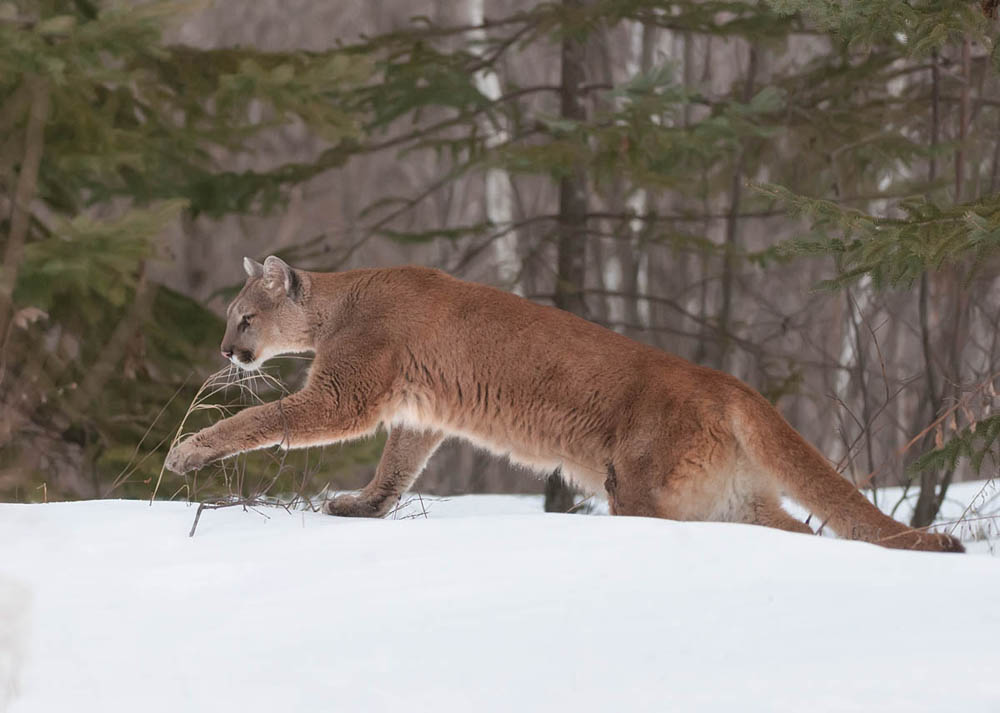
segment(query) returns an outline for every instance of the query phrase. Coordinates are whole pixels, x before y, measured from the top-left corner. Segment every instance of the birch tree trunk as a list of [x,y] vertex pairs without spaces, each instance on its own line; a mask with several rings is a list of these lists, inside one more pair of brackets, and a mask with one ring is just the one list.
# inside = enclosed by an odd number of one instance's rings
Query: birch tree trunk
[[[508,172],[502,169],[490,168],[485,173],[484,200],[485,217],[501,235],[493,241],[493,256],[499,281],[506,288],[520,294],[521,290],[517,283],[520,270],[519,241],[517,232],[510,227],[513,222],[513,190],[511,178]],[[494,69],[487,68],[476,73],[475,82],[477,89],[493,102],[501,97],[501,90],[499,77]],[[502,124],[498,127],[493,121],[485,120],[482,127],[487,145],[491,147],[503,144],[509,139],[509,131]],[[467,0],[469,26],[482,26],[485,19],[485,0]],[[477,48],[475,43],[480,42],[486,37],[483,29],[470,31],[474,52]]]

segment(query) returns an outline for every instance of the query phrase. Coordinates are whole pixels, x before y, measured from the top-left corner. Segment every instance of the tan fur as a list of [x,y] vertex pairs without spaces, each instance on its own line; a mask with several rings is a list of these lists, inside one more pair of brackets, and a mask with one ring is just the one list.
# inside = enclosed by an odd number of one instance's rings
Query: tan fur
[[456,435],[544,474],[556,469],[585,491],[607,491],[612,514],[753,523],[798,532],[811,531],[780,508],[780,494],[788,493],[840,535],[897,548],[962,551],[954,537],[913,531],[877,510],[783,419],[763,397],[732,376],[696,365],[566,313],[496,289],[461,281],[435,270],[413,267],[360,270],[330,274],[295,271],[274,257],[262,265],[247,261],[248,283],[230,307],[223,352],[246,368],[280,353],[310,351],[316,354],[305,388],[279,401],[246,409],[179,444],[168,456],[167,467],[181,473],[244,451],[280,445],[293,448],[332,443],[373,433],[382,424],[391,431],[374,480],[357,496],[343,496],[328,502],[328,511],[337,515],[382,516],[413,482],[443,438]]

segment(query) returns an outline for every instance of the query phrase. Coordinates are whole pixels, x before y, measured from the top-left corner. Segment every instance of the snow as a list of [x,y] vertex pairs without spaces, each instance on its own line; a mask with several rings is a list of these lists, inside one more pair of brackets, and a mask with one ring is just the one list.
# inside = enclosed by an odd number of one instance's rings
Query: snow
[[[860,543],[797,535],[751,526],[539,513],[538,497],[467,496],[413,501],[392,520],[354,520],[280,509],[205,511],[193,538],[188,537],[196,507],[170,502],[100,501],[38,505],[0,505],[0,707],[17,679],[11,711],[438,711],[871,711],[1000,710],[1000,606],[1000,560],[982,553],[964,556],[892,551]],[[960,512],[976,493],[977,484],[953,491]]]

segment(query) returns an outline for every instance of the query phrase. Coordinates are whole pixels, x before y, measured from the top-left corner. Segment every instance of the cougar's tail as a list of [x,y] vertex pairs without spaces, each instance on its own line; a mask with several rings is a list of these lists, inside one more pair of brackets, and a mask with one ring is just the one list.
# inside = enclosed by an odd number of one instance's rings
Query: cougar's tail
[[841,537],[866,541],[892,548],[935,551],[964,552],[963,544],[950,535],[914,530],[887,516],[865,498],[855,486],[837,473],[819,451],[810,444],[759,394],[753,392],[733,404],[733,428],[737,439],[748,458],[762,470],[773,475],[783,491],[812,512]]

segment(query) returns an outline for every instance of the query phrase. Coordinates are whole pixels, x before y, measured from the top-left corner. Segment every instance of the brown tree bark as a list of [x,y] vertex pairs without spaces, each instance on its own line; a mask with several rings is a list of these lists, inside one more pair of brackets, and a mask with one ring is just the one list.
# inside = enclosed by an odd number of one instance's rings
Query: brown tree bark
[[[585,166],[577,164],[569,175],[562,178],[559,185],[559,216],[557,224],[557,278],[554,301],[557,307],[586,318],[587,312],[583,291],[585,286],[586,263],[587,176]],[[586,114],[581,88],[584,80],[584,47],[582,41],[567,34],[562,40],[560,97],[561,117],[573,120],[585,120]],[[547,480],[545,494],[545,511],[550,512],[566,512],[573,506],[574,492],[556,470]],[[580,6],[580,0],[564,0],[563,5],[568,9]]]
[[[969,289],[955,269],[946,273],[938,276],[934,283],[940,286],[937,305],[939,313],[949,313],[944,319],[938,318],[935,325],[930,325],[929,312],[930,291],[927,274],[921,276],[919,298],[921,337],[929,398],[925,400],[931,410],[930,419],[936,418],[943,409],[947,399],[959,399],[962,376],[962,347],[967,342]],[[941,472],[933,469],[924,470],[920,475],[920,490],[911,520],[912,527],[924,527],[930,525],[936,518],[955,473],[954,467]],[[962,45],[962,82],[957,132],[958,146],[955,152],[954,203],[962,202],[965,165],[964,145],[970,121],[971,77],[970,40],[966,38]],[[940,128],[940,75],[938,54],[934,51],[931,64],[932,82],[932,111],[930,144],[932,149],[938,144]],[[928,167],[928,180],[933,183],[937,175],[937,161],[932,155]],[[946,345],[946,350],[935,359],[932,344]],[[936,383],[936,361],[940,366],[942,376],[941,383]],[[924,439],[925,448],[932,446],[933,434]]]
[[[938,388],[932,351],[929,318],[929,290],[928,277],[925,272],[920,278],[918,297],[918,309],[922,351],[927,389],[927,398],[922,401],[927,405],[930,420],[936,418],[941,408],[941,394]],[[936,514],[934,504],[939,473],[934,469],[927,469],[920,473],[920,490],[911,519],[911,527],[924,527],[932,522]],[[930,147],[933,151],[939,142],[940,124],[940,74],[937,50],[931,55],[931,108]],[[937,177],[937,160],[933,152],[928,163],[928,183],[933,184]],[[933,443],[933,433],[924,439],[924,448]]]
[[50,103],[49,89],[41,78],[30,76],[24,79],[30,101],[25,138],[25,149],[17,181],[14,199],[11,209],[10,230],[4,251],[3,263],[0,267],[0,335],[5,335],[12,315],[14,289],[21,264],[31,216],[30,205],[36,193],[38,173],[44,145],[44,129],[47,121]]
[[151,312],[158,288],[156,284],[150,282],[145,261],[140,264],[139,275],[132,304],[127,312],[116,326],[110,338],[103,348],[98,358],[88,369],[82,382],[70,400],[70,411],[76,416],[84,413],[88,405],[96,402],[125,356],[129,343],[136,335]]
[[[718,338],[710,348],[708,362],[711,367],[725,370],[729,343],[733,287],[736,268],[736,252],[739,240],[739,215],[746,160],[746,149],[745,142],[741,142],[731,177],[730,194],[730,207],[726,222],[725,242],[723,248],[723,262],[720,288],[721,292],[721,302],[717,318]],[[749,50],[747,71],[743,91],[742,101],[748,103],[753,97],[758,59],[756,47],[751,46]]]

